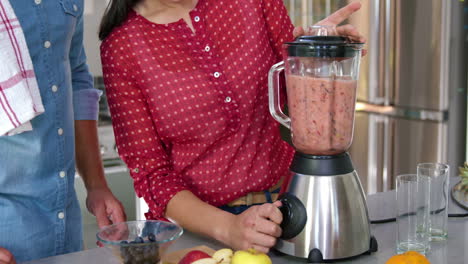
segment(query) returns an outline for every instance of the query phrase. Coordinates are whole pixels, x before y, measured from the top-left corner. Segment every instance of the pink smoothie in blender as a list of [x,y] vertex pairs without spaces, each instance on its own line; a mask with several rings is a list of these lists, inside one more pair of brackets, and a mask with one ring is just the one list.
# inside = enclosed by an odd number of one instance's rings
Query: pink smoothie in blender
[[342,153],[349,148],[352,139],[354,118],[356,81],[348,78],[335,79],[293,75],[291,74],[286,76],[286,84],[287,88],[289,113],[291,120],[292,141],[297,150],[305,154],[322,155],[330,155]]

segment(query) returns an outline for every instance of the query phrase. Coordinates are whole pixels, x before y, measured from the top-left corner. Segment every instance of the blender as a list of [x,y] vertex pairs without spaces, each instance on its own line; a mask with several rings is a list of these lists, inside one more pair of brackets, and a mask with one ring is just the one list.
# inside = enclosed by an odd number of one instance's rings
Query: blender
[[[352,143],[357,82],[363,43],[354,43],[345,37],[337,36],[335,27],[330,26],[312,26],[309,35],[299,37],[293,42],[283,44],[283,61],[274,65],[269,72],[269,104],[270,112],[274,119],[290,130],[292,143],[296,151],[290,169],[292,175],[284,191],[279,198],[282,202],[283,221],[281,225],[283,232],[275,247],[278,251],[293,256],[307,259],[309,263],[318,263],[330,260],[345,259],[377,251],[377,242],[370,232],[370,224],[364,192],[347,150]],[[281,101],[285,94],[281,93],[280,74],[284,69],[288,114],[283,113]]]

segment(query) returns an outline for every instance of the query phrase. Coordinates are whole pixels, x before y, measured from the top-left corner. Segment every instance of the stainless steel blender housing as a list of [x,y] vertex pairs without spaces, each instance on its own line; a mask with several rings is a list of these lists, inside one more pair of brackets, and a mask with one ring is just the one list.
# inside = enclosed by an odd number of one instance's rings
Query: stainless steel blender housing
[[289,255],[307,259],[311,263],[320,263],[327,260],[335,260],[349,258],[363,254],[377,251],[377,241],[371,236],[369,218],[364,193],[357,174],[352,165],[349,155],[345,153],[335,156],[313,156],[297,153],[290,168],[293,173],[292,179],[287,188],[286,192],[280,198],[283,204],[281,209],[284,219],[282,224],[283,236],[278,241],[275,247],[278,251]]

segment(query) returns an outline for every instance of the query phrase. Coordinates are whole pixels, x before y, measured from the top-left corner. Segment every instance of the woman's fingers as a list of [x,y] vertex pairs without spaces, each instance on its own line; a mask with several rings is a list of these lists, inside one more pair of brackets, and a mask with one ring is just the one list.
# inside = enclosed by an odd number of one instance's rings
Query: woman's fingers
[[257,219],[256,230],[257,231],[261,233],[275,237],[277,237],[281,236],[282,231],[278,224],[273,223],[273,222],[263,218]]
[[279,225],[282,221],[282,214],[278,207],[281,206],[281,202],[277,202],[273,204],[270,203],[251,207],[239,215],[235,216],[235,220],[233,225],[235,231],[231,237],[233,239],[232,244],[235,244],[234,248],[245,249],[254,247],[257,250],[263,252],[268,252],[268,250],[276,244],[277,238],[281,235],[282,231]]
[[[336,33],[340,36],[345,36],[355,42],[366,43],[366,38],[362,35],[359,32],[356,27],[350,24],[347,24],[342,26],[338,26],[336,29]],[[305,32],[305,30],[301,27],[299,26],[294,28],[293,34],[294,38],[296,38],[305,34],[309,34],[312,32]],[[320,22],[316,25],[326,25],[327,23]]]
[[255,245],[267,248],[269,248],[273,247],[276,243],[276,238],[259,232],[253,232],[248,236],[250,236],[248,240],[250,245]]
[[337,27],[337,33],[341,36],[346,36],[352,40],[352,41],[364,43],[366,42],[366,40],[353,25],[348,24],[346,25],[345,25]]
[[259,216],[270,220],[274,223],[278,225],[281,224],[281,223],[283,219],[281,212],[278,208],[278,207],[272,204],[262,204],[258,209],[258,214]]
[[361,8],[361,3],[359,2],[353,2],[349,4],[333,13],[329,16],[318,23],[318,24],[327,25],[337,25],[341,23],[345,20],[347,19],[354,13]]
[[282,206],[282,202],[279,200],[276,201],[272,204],[277,207],[278,207]]
[[269,248],[262,246],[258,245],[254,245],[251,247],[257,251],[265,253],[268,253],[269,249]]
[[295,39],[296,38],[305,34],[305,33],[304,29],[300,26],[296,27],[295,27],[293,31],[293,35]]

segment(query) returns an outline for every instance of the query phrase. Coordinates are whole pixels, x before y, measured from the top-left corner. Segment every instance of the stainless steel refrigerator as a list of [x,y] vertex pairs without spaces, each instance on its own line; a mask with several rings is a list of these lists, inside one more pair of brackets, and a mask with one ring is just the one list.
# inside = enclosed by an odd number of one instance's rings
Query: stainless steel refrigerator
[[[465,161],[466,129],[467,68],[465,43],[466,35],[464,28],[464,2],[457,0],[361,0],[362,9],[347,21],[356,26],[366,36],[368,53],[362,60],[355,120],[354,139],[350,152],[366,193],[373,193],[393,189],[395,176],[399,174],[416,172],[416,165],[421,162],[442,162],[450,164],[452,175],[456,175],[459,166]],[[284,0],[293,21],[297,25],[309,25],[349,2],[341,0]]]

